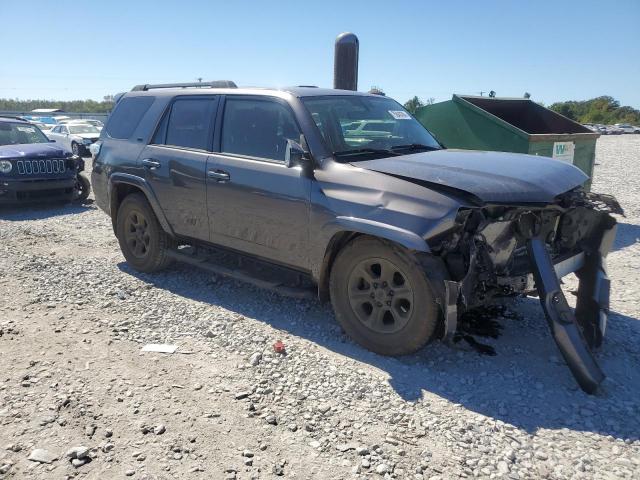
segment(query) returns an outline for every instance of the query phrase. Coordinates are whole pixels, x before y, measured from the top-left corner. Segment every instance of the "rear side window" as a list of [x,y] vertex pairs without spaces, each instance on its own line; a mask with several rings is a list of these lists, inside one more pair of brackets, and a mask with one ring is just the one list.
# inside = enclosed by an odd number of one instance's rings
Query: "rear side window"
[[207,150],[212,139],[211,130],[212,122],[214,121],[217,104],[217,98],[199,98],[186,98],[178,99],[173,103],[166,128],[165,145],[196,149]]
[[114,111],[111,115],[105,128],[108,135],[113,138],[120,139],[126,139],[130,138],[144,115],[148,110],[154,101],[156,97],[124,97],[117,105]]
[[285,160],[285,152],[288,139],[300,142],[300,132],[291,110],[281,103],[270,100],[260,100],[245,98],[237,98],[227,97],[225,105],[222,134],[222,152],[281,161]]

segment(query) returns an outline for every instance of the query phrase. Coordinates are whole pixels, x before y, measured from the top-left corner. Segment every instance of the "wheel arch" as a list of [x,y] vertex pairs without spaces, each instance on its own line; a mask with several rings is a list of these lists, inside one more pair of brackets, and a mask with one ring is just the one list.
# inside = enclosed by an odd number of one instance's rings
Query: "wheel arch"
[[139,193],[143,194],[149,203],[161,226],[164,231],[171,236],[175,235],[157,199],[148,183],[142,178],[133,175],[121,173],[115,173],[109,179],[109,206],[114,233],[116,229],[118,209],[125,197],[133,193]]
[[324,230],[330,232],[328,241],[324,249],[321,261],[317,263],[318,298],[322,301],[329,301],[329,280],[333,264],[338,253],[345,245],[358,236],[365,235],[386,240],[412,251],[425,253],[429,253],[430,249],[425,240],[415,233],[401,228],[375,221],[350,217],[336,217],[335,221],[327,225]]

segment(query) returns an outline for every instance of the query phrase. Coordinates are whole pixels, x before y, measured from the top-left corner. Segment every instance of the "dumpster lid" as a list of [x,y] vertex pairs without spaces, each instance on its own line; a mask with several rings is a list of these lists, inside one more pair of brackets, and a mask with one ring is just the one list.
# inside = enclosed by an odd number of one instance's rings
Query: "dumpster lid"
[[599,136],[580,124],[566,117],[544,107],[529,99],[513,98],[496,98],[476,96],[459,95],[453,94],[453,101],[486,115],[497,118],[510,125],[530,135],[553,134],[589,134]]

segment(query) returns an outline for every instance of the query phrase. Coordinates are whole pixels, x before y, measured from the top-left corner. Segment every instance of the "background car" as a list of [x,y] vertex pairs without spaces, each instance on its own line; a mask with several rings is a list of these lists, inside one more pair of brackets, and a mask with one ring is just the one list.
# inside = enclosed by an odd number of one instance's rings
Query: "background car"
[[101,131],[103,127],[103,123],[99,120],[93,119],[67,119],[60,121],[59,124],[87,124],[92,125],[98,129],[100,131]]
[[51,131],[47,133],[48,138],[72,151],[76,155],[85,156],[89,156],[89,146],[99,138],[100,132],[95,126],[85,123],[70,123],[55,126]]
[[630,134],[637,133],[636,130],[637,127],[635,127],[627,123],[618,123],[613,126],[623,131],[621,132],[625,134]]
[[0,205],[17,204],[34,201],[48,202],[55,201],[84,201],[89,194],[90,188],[89,179],[79,174],[84,168],[84,161],[70,152],[61,145],[52,144],[37,126],[18,117],[0,117]]

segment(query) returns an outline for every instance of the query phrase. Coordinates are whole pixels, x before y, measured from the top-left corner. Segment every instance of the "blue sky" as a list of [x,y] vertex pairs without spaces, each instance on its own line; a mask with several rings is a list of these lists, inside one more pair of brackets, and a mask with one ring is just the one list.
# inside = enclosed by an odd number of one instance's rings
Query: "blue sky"
[[640,109],[640,0],[632,0],[444,1],[266,1],[138,1],[0,0],[0,98],[100,99],[105,95],[130,89],[135,84],[230,78],[240,85],[273,86],[308,84],[330,87],[332,82],[333,43],[337,34],[350,30],[360,37],[359,90],[368,90],[373,84],[382,88],[388,95],[402,102],[413,96],[446,100],[454,93],[475,94],[493,89],[501,96],[520,96],[527,90],[535,101],[551,102],[570,99],[586,99],[609,93],[623,103]]

